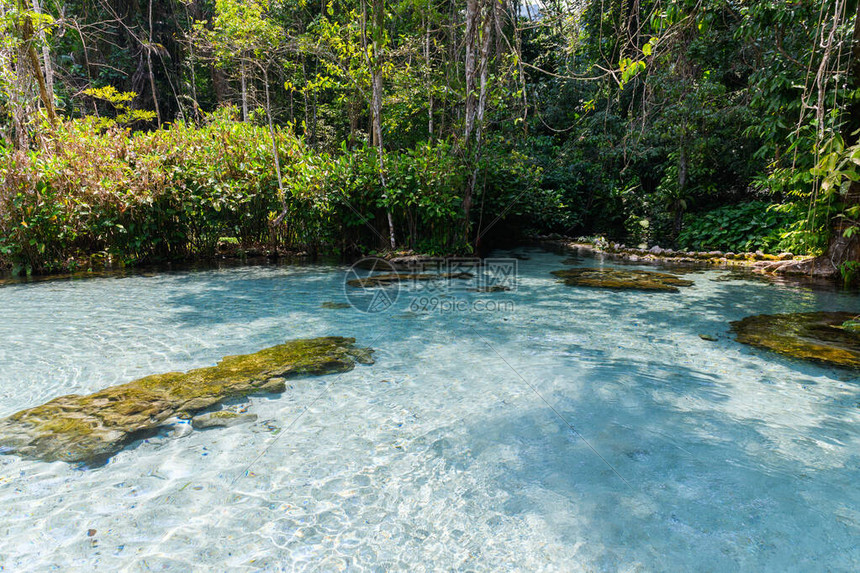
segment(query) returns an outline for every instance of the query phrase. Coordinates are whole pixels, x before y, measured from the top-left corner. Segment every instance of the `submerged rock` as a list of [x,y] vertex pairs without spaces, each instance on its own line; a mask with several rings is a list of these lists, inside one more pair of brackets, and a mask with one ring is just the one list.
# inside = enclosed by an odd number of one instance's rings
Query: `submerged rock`
[[776,352],[791,357],[841,367],[860,369],[860,332],[851,329],[850,324],[858,315],[847,312],[812,312],[804,313],[751,316],[731,323],[731,327],[736,334],[737,341]]
[[192,421],[192,427],[195,429],[203,429],[217,427],[229,427],[245,423],[251,423],[257,420],[257,415],[249,413],[238,413],[225,410],[203,414],[199,416],[195,416]]
[[484,293],[506,292],[511,290],[511,288],[507,286],[503,285],[490,285],[488,286],[482,286],[470,289],[468,289],[469,292]]
[[347,284],[354,287],[365,288],[384,287],[406,281],[426,281],[456,279],[468,279],[474,277],[471,273],[462,272],[458,273],[430,274],[430,273],[406,274],[392,273],[375,275],[349,280],[348,279]]
[[321,308],[330,310],[345,309],[352,307],[352,305],[348,303],[344,303],[331,301],[326,301],[321,304]]
[[575,268],[555,271],[551,273],[560,278],[567,286],[578,286],[613,289],[678,292],[678,287],[687,287],[693,285],[694,283],[671,274],[637,270],[606,269],[600,268]]
[[285,378],[346,372],[354,368],[355,362],[372,364],[371,349],[355,347],[353,338],[324,337],[313,339],[297,339],[251,354],[225,357],[216,366],[149,376],[85,396],[73,395],[62,396],[37,407],[21,411],[0,421],[0,452],[49,461],[98,463],[107,459],[137,437],[153,432],[170,418],[181,417],[215,406],[228,399],[259,393],[279,393],[286,390]]

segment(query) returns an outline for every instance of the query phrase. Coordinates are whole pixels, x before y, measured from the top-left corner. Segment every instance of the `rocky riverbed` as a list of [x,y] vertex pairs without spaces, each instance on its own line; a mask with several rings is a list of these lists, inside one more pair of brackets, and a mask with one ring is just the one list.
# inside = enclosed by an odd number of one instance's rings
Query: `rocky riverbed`
[[[86,395],[65,395],[41,405],[18,412],[0,421],[0,453],[14,453],[20,456],[50,461],[82,462],[92,464],[103,462],[137,437],[153,432],[172,419],[187,417],[214,407],[229,399],[241,398],[252,394],[284,392],[289,378],[347,372],[357,363],[372,364],[372,349],[355,347],[355,338],[324,337],[311,339],[297,339],[247,355],[227,356],[215,366],[180,372],[152,375]],[[223,420],[225,415],[210,417]]]

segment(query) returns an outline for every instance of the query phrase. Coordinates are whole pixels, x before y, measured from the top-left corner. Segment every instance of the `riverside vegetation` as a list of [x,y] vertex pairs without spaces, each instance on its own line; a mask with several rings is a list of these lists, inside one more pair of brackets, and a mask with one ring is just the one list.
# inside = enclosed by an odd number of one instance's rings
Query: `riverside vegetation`
[[180,4],[156,0],[121,5],[80,0],[63,3],[0,1],[0,266],[20,274],[210,257],[218,252],[283,254],[290,252],[353,254],[384,251],[441,254],[482,252],[488,246],[534,234],[599,235],[628,244],[704,250],[782,252],[820,257],[808,270],[854,280],[860,270],[860,149],[856,133],[860,125],[860,6],[856,0],[827,0],[817,3],[678,0],[550,2],[538,6],[518,1],[341,0],[311,4],[289,0],[191,0]]

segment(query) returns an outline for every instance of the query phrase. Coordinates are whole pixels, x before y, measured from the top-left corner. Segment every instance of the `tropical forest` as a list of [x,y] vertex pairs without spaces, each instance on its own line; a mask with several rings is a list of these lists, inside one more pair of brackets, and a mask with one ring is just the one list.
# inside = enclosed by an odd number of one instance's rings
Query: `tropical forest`
[[0,571],[857,571],[860,565],[860,0],[0,0]]

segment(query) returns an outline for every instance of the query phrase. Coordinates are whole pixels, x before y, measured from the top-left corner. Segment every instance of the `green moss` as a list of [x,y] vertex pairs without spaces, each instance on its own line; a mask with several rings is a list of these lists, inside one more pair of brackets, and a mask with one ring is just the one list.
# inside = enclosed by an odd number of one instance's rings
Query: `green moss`
[[678,287],[688,287],[694,283],[671,274],[648,271],[593,268],[575,268],[555,271],[551,273],[560,278],[566,285],[621,290],[633,290],[678,292]]
[[860,332],[845,328],[844,323],[853,320],[855,315],[845,312],[814,312],[808,313],[765,315],[752,316],[730,324],[739,342],[773,351],[794,358],[847,368],[860,369]]
[[372,349],[355,347],[353,338],[326,337],[295,340],[251,354],[225,357],[216,366],[192,370],[185,373],[175,372],[149,376],[85,396],[70,395],[57,398],[40,406],[16,413],[0,422],[0,450],[9,450],[24,456],[46,460],[89,461],[111,455],[123,447],[132,434],[154,430],[169,418],[195,412],[217,405],[225,400],[264,391],[284,391],[286,378],[343,372],[353,369],[355,362],[372,364]]
[[326,301],[321,304],[321,308],[330,310],[345,309],[352,307],[349,303],[341,303],[330,301]]
[[218,411],[210,414],[208,417],[218,419],[234,419],[240,417],[237,413],[229,411]]
[[84,436],[91,435],[94,431],[94,424],[84,419],[69,417],[56,417],[41,422],[41,427],[44,431],[59,434],[73,434],[79,436]]

